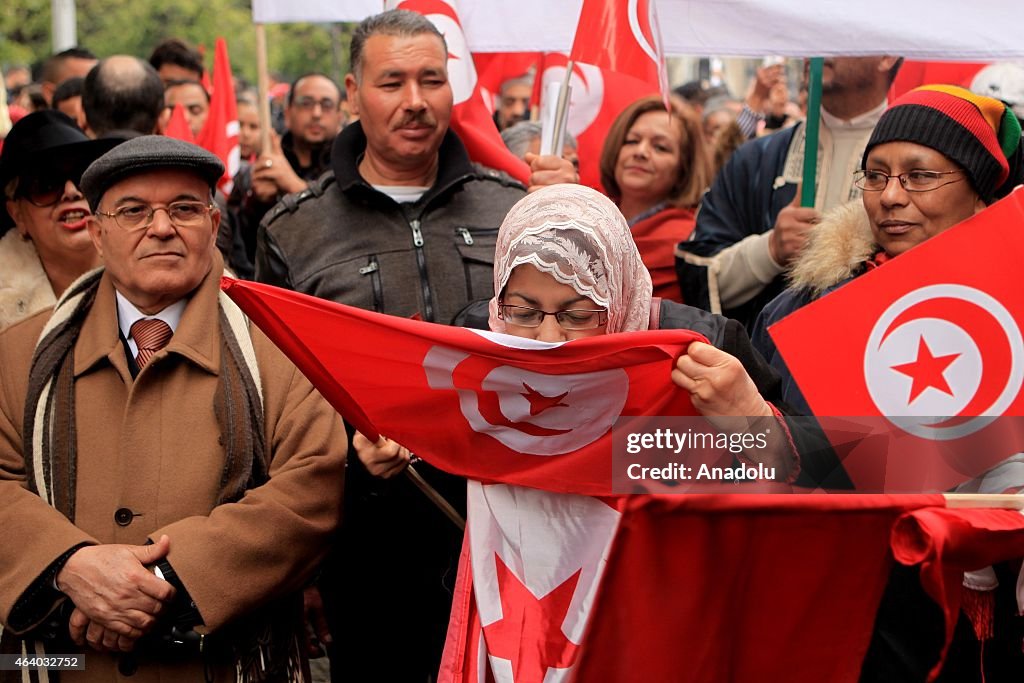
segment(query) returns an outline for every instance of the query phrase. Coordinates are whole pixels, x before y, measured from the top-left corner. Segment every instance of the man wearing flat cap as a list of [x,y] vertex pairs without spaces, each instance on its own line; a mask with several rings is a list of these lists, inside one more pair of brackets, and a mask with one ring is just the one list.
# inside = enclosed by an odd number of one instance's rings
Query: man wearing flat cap
[[224,169],[217,158],[193,145],[161,136],[144,136],[123,143],[94,162],[83,174],[81,188],[95,214],[88,230],[106,265],[72,283],[53,311],[32,317],[0,333],[0,520],[4,541],[0,546],[0,653],[84,653],[85,672],[60,672],[70,680],[228,680],[299,681],[303,670],[301,590],[319,562],[339,518],[346,443],[342,421],[290,362],[219,291],[222,261],[214,245],[220,216],[210,197]]

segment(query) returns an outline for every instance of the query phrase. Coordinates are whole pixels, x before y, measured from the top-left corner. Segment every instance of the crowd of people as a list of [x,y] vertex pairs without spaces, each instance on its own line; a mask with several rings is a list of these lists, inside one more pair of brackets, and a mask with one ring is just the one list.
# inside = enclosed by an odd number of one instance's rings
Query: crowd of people
[[[552,342],[659,328],[699,330],[711,343],[694,343],[675,363],[670,380],[708,418],[745,417],[781,422],[769,459],[788,482],[816,487],[828,446],[785,421],[813,413],[766,327],[982,210],[1024,181],[1020,123],[1009,103],[956,86],[925,86],[888,100],[899,56],[831,57],[824,64],[816,194],[812,207],[799,202],[806,142],[803,111],[781,65],[765,61],[742,100],[695,82],[678,87],[669,100],[651,96],[628,105],[610,126],[598,164],[601,189],[578,185],[578,149],[570,135],[560,155],[540,155],[541,125],[530,119],[531,77],[517,74],[496,95],[494,123],[510,151],[530,165],[529,186],[475,162],[450,124],[453,105],[444,36],[420,14],[392,10],[363,20],[351,39],[350,71],[341,83],[322,73],[300,73],[278,97],[281,117],[262,148],[258,96],[242,87],[237,101],[242,164],[227,195],[217,189],[225,165],[206,149],[163,135],[176,105],[197,137],[211,112],[201,55],[181,40],[164,40],[147,59],[70,49],[47,59],[36,84],[17,67],[5,73],[12,124],[0,148],[0,483],[0,654],[89,652],[87,676],[103,681],[140,672],[173,680],[306,680],[309,657],[327,651],[332,681],[433,681],[439,674],[463,534],[403,473],[418,458],[396,442],[353,434],[313,387],[218,288],[223,273],[378,312]],[[901,621],[925,599],[894,572],[861,675],[863,681],[924,681],[943,643]],[[961,628],[943,680],[1005,680],[995,672],[1024,671],[1023,625],[1008,616],[994,647],[972,659],[978,643]],[[464,517],[466,481],[417,461],[418,474]]]

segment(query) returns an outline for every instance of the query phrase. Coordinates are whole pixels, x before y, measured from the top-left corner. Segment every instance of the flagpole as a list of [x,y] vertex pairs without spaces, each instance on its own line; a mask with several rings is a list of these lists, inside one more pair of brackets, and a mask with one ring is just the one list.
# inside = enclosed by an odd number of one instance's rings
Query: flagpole
[[808,92],[807,118],[805,124],[805,139],[803,173],[800,202],[802,207],[814,207],[815,203],[820,115],[823,63],[823,57],[813,57],[810,61]]
[[447,516],[459,529],[464,531],[466,526],[466,522],[448,501],[416,471],[411,463],[405,470],[408,477],[417,488]]
[[255,23],[257,67],[257,79],[259,103],[258,110],[260,121],[260,147],[261,153],[268,153],[271,149],[271,119],[269,95],[269,73],[267,61],[267,52],[265,26],[261,23]]
[[998,508],[1024,510],[1024,495],[1012,494],[968,494],[944,493],[947,508]]
[[564,145],[564,139],[570,102],[571,87],[570,82],[574,66],[573,60],[569,60],[566,65],[565,76],[560,88],[555,115],[555,125],[551,139],[552,149],[542,149],[541,153],[545,155],[554,155],[561,156]]

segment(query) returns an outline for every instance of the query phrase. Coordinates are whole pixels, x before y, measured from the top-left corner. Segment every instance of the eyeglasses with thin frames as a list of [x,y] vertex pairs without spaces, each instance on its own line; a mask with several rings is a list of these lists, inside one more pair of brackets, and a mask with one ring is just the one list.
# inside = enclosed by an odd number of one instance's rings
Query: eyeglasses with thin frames
[[595,329],[607,324],[607,309],[567,309],[550,312],[530,307],[499,303],[498,308],[499,318],[510,324],[522,327],[533,328],[540,327],[547,316],[554,316],[558,324],[567,331],[577,331]]
[[148,228],[152,224],[156,212],[162,210],[166,212],[171,223],[177,227],[186,228],[201,226],[212,210],[216,209],[216,205],[190,201],[177,201],[164,206],[154,207],[147,204],[129,204],[119,207],[113,212],[96,211],[96,215],[112,218],[123,230],[132,231]]
[[854,184],[863,191],[876,192],[885,191],[891,179],[898,179],[901,186],[908,192],[928,192],[964,179],[963,176],[942,182],[946,176],[961,174],[961,170],[946,171],[914,170],[900,174],[892,175],[875,170],[861,170],[854,173]]

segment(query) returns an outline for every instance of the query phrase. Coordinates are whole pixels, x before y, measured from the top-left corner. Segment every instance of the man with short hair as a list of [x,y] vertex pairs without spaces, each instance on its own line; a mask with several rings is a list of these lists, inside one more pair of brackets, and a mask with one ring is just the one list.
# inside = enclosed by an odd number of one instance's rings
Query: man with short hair
[[81,104],[84,87],[84,79],[80,77],[73,77],[60,84],[54,92],[51,104],[52,108],[62,112],[74,121],[78,127],[84,129],[85,119]]
[[154,49],[149,58],[149,63],[158,73],[161,80],[165,85],[173,81],[202,81],[204,71],[202,55],[182,40],[175,38],[169,38],[159,43]]
[[0,333],[0,524],[6,539],[0,547],[0,616],[4,652],[71,653],[91,648],[85,659],[91,679],[117,681],[140,670],[147,680],[299,680],[303,666],[301,590],[324,553],[339,516],[345,457],[345,432],[339,417],[286,358],[220,290],[222,263],[212,246],[219,219],[211,194],[224,169],[218,158],[193,145],[162,136],[143,136],[124,142],[89,166],[81,186],[95,214],[88,231],[106,266],[78,279],[52,313],[38,314]]
[[234,186],[227,202],[227,221],[223,222],[218,244],[233,271],[241,278],[253,278],[257,230],[264,215],[285,195],[300,192],[329,169],[331,148],[341,124],[340,89],[334,81],[324,74],[308,73],[296,78],[289,92],[284,119],[289,130],[280,139],[271,132],[271,150],[263,150],[255,161],[236,175]]
[[824,211],[861,196],[853,181],[853,171],[857,169],[870,133],[886,107],[886,94],[902,60],[896,56],[826,58],[822,82],[822,105],[815,207],[801,207],[797,190],[802,178],[805,128],[802,124],[750,142],[736,151],[717,176],[703,200],[691,239],[678,245],[676,263],[685,302],[738,319],[750,328],[762,307],[783,289],[783,274]]
[[[444,37],[428,19],[411,11],[393,10],[367,18],[356,29],[351,40],[351,72],[344,79],[349,101],[360,119],[338,134],[332,149],[331,170],[298,195],[287,195],[265,218],[260,227],[256,267],[256,279],[334,301],[404,317],[416,315],[428,321],[448,323],[468,302],[493,295],[493,262],[497,230],[508,209],[526,193],[524,187],[504,174],[472,164],[459,137],[448,128],[454,100],[447,69],[448,52]],[[425,681],[436,679],[447,625],[462,533],[405,477],[380,480],[356,457],[350,462],[345,521],[334,570],[326,569],[321,583],[333,622],[332,672],[338,680]],[[534,158],[531,186],[575,180],[572,164],[557,157]],[[458,507],[464,509],[465,481],[418,463],[417,472]],[[406,634],[397,653],[395,634]],[[388,467],[400,473],[405,465]]]
[[136,57],[125,55],[114,55],[99,62],[85,78],[82,101],[86,133],[95,138],[112,137],[128,137],[158,133],[162,127],[161,118],[164,109],[164,96],[163,85],[153,67]]
[[[501,131],[501,137],[507,148],[516,156],[525,161],[527,153],[537,155],[540,151],[543,131],[542,126],[539,122],[529,121],[521,121]],[[566,130],[563,148],[562,157],[572,163],[578,171],[579,165],[576,138]]]
[[164,104],[169,113],[178,103],[183,107],[185,117],[193,136],[197,139],[209,115],[210,109],[210,95],[199,81],[189,80],[179,81],[173,80],[166,82],[164,94]]
[[527,74],[506,80],[501,84],[496,100],[494,120],[500,132],[519,122],[527,120],[530,115],[530,100],[532,96],[533,88],[532,80]]
[[58,86],[66,80],[75,77],[85,77],[88,73],[97,63],[96,55],[87,49],[79,47],[73,47],[51,56],[44,63],[40,77],[42,93],[48,105],[52,103],[53,94]]

